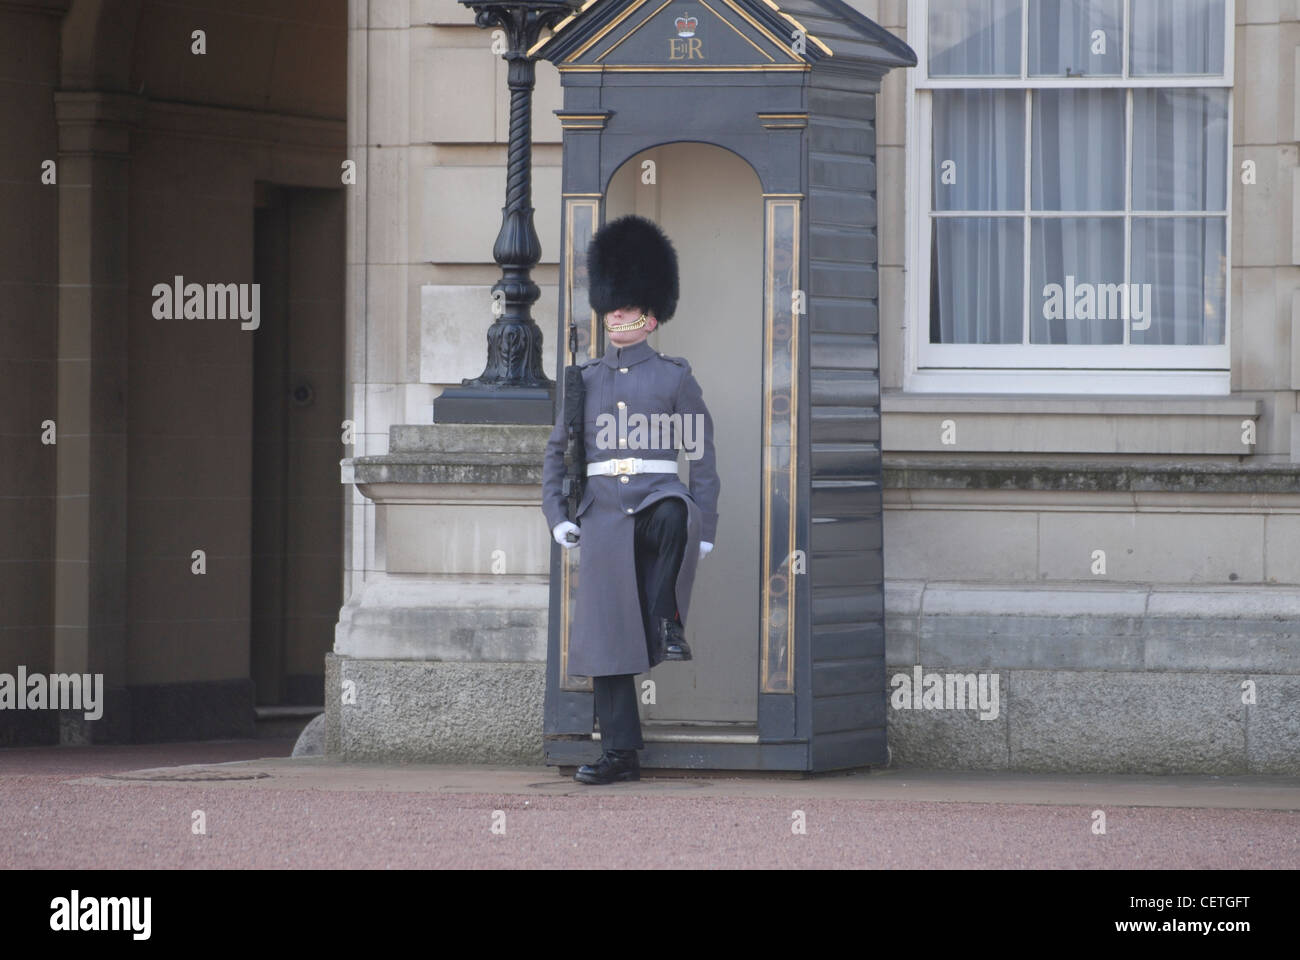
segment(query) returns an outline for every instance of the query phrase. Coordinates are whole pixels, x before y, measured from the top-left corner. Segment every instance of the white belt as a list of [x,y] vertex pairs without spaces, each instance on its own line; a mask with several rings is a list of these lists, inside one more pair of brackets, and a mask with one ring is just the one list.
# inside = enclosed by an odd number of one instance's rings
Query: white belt
[[676,461],[633,458],[626,458],[587,463],[587,476],[616,476],[626,474],[653,473],[678,473],[678,465]]

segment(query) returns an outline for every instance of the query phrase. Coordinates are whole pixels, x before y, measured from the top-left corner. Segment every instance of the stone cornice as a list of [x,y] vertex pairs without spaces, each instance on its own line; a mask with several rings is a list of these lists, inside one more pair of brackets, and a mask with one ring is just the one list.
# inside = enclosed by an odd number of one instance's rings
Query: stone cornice
[[[516,486],[535,488],[541,485],[544,449],[551,430],[549,425],[399,424],[390,427],[390,450],[388,454],[348,458],[341,461],[342,482],[356,483],[368,497],[376,484],[396,485],[467,484],[498,488]],[[397,496],[408,496],[409,492],[401,491]]]
[[895,390],[884,390],[881,396],[881,408],[884,413],[967,414],[1008,414],[1017,416],[1046,415],[1159,417],[1164,416],[1204,416],[1253,417],[1261,414],[1264,405],[1257,397],[1239,395],[1217,396],[1124,396],[906,393]]
[[1272,463],[1073,461],[994,460],[970,461],[933,457],[889,457],[883,457],[884,488],[893,489],[1068,491],[1110,493],[1300,493],[1300,464]]
[[297,147],[342,152],[346,142],[346,124],[344,120],[283,114],[236,108],[162,101],[118,92],[60,90],[54,94],[57,121],[62,125],[78,124],[117,125],[127,128],[162,131],[177,136]]

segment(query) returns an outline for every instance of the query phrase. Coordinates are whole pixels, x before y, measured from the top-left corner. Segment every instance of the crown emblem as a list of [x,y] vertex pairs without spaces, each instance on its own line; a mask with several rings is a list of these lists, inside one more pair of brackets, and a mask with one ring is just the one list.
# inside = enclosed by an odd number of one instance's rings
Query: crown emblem
[[678,16],[675,20],[675,26],[679,37],[689,38],[694,36],[696,27],[698,26],[698,19],[693,16]]

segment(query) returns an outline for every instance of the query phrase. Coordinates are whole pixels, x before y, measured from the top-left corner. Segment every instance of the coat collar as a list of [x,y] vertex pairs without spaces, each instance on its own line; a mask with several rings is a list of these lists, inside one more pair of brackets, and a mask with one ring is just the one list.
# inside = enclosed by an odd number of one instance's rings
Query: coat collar
[[648,359],[659,354],[649,345],[648,340],[643,340],[630,346],[621,348],[609,342],[602,360],[603,364],[613,369],[630,366]]

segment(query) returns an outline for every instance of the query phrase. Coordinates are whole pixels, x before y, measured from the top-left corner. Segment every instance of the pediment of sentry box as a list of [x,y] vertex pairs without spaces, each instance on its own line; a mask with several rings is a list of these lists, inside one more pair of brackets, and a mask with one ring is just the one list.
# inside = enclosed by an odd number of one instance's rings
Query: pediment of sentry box
[[613,18],[556,60],[559,67],[624,68],[802,68],[810,59],[796,53],[781,30],[741,0],[635,0],[619,10]]

